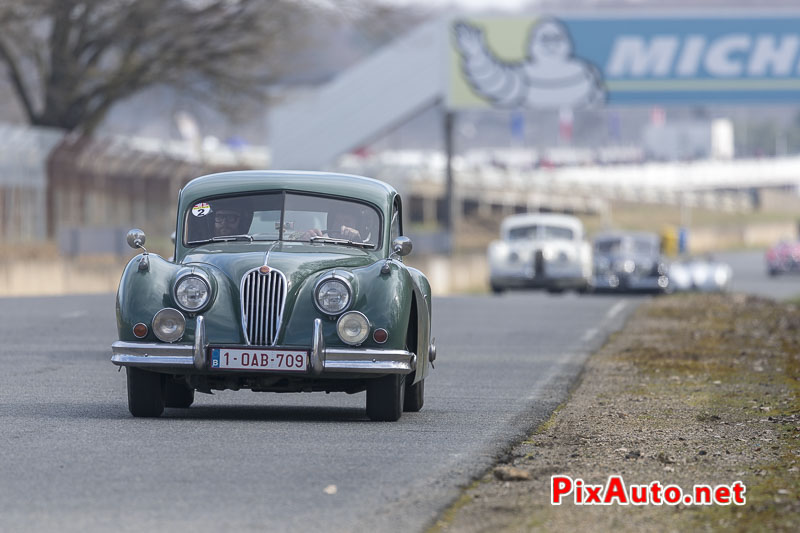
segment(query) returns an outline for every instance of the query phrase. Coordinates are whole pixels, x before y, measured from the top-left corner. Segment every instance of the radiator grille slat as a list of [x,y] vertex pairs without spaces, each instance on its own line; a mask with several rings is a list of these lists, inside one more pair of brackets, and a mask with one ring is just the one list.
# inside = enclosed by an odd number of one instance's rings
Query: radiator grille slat
[[241,283],[241,305],[243,329],[247,343],[251,345],[274,345],[279,331],[286,297],[286,279],[282,272],[272,269],[268,274],[261,274],[257,268],[246,274]]

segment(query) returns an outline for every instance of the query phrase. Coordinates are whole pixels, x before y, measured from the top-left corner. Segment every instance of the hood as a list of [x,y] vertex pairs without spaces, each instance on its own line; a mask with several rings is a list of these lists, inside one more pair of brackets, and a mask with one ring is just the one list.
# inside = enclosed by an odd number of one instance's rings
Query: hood
[[581,242],[568,239],[516,239],[518,240],[502,241],[512,249],[519,250],[535,250],[547,247],[549,248],[562,249],[574,247]]
[[214,243],[197,247],[184,257],[182,264],[204,264],[214,266],[228,277],[237,287],[245,272],[263,265],[268,249],[269,253],[267,265],[283,272],[286,277],[290,287],[295,286],[309,276],[321,271],[337,268],[354,268],[369,265],[375,261],[375,257],[368,251],[354,247],[319,243],[315,244],[298,242],[256,243]]

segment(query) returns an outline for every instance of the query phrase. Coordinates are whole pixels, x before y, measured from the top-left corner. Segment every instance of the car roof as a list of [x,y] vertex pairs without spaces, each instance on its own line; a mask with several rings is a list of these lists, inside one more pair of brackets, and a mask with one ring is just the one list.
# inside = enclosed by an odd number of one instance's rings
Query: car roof
[[568,227],[582,232],[583,226],[580,220],[576,217],[570,215],[547,213],[531,213],[525,214],[513,215],[505,218],[501,224],[501,231],[504,233],[513,228],[524,226],[539,224],[549,224]]
[[248,170],[217,173],[203,176],[191,180],[181,191],[182,211],[197,199],[220,195],[248,192],[262,192],[274,190],[288,190],[349,197],[370,202],[382,208],[387,208],[397,192],[393,187],[379,180],[361,176],[328,172],[268,170]]
[[661,238],[656,234],[652,232],[638,231],[610,230],[612,231],[605,231],[594,236],[593,240],[596,242],[607,240],[613,240],[631,238],[629,239],[648,240],[657,241]]

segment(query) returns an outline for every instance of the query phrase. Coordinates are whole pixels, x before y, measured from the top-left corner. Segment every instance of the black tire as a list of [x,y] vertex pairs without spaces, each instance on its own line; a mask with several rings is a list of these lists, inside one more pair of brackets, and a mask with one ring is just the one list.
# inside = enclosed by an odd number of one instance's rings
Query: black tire
[[503,293],[505,289],[503,287],[496,285],[492,283],[491,285],[491,289],[492,293],[498,295]]
[[194,400],[194,389],[189,387],[183,382],[179,382],[171,380],[167,380],[165,388],[165,406],[172,408],[187,408],[191,406]]
[[127,367],[128,408],[134,417],[157,417],[161,415],[164,409],[165,375],[131,367]]
[[769,269],[768,271],[768,275],[771,277],[776,277],[779,273],[780,272],[776,269]]
[[390,375],[384,377],[370,380],[367,386],[366,410],[368,418],[374,421],[396,421],[401,417],[404,405],[405,389],[405,376],[399,375]]
[[408,412],[416,412],[420,411],[424,403],[424,379],[412,385],[409,379],[406,385],[405,396],[403,406],[403,411]]

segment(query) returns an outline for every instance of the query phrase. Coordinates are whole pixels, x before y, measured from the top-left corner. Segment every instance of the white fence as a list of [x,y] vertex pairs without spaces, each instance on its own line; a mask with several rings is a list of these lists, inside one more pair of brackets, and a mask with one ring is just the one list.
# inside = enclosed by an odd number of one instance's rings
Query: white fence
[[0,241],[7,242],[44,239],[46,232],[46,205],[47,157],[64,135],[60,130],[52,129],[0,125]]

